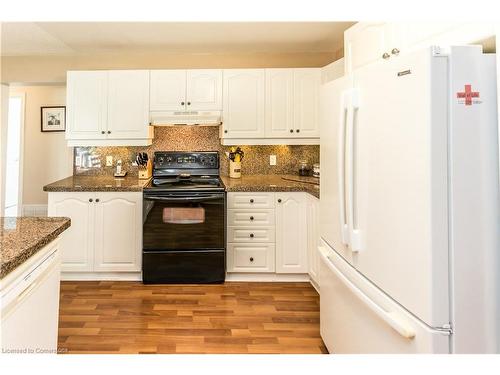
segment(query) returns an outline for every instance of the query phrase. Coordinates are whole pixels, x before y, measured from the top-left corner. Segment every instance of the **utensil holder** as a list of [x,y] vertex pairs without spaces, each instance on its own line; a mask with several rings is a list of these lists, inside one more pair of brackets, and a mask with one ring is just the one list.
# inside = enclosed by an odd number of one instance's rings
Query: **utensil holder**
[[241,162],[237,162],[230,160],[229,165],[230,170],[229,173],[229,177],[232,178],[240,178],[241,176]]
[[139,179],[148,179],[152,177],[152,161],[150,160],[149,159],[145,167],[139,167]]

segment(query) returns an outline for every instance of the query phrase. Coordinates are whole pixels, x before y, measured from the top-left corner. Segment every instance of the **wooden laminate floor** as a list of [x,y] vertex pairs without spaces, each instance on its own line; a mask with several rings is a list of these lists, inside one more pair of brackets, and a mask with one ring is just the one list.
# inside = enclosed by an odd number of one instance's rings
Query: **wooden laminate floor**
[[60,352],[73,353],[327,353],[319,333],[319,295],[309,283],[250,283],[230,282],[220,285],[144,285],[138,282],[102,282],[61,282],[61,292],[58,345]]

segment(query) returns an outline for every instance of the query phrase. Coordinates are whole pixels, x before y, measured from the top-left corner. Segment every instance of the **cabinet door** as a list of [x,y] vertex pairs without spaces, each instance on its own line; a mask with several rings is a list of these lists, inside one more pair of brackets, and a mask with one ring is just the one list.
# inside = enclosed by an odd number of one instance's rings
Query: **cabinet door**
[[108,84],[108,116],[107,139],[133,139],[148,138],[149,132],[149,71],[145,70],[122,70],[120,71],[109,71]]
[[222,111],[222,70],[217,70],[204,69],[200,70],[187,70],[186,105],[187,110],[199,110]]
[[60,248],[62,252],[62,260],[61,270],[70,272],[93,271],[93,266],[94,204],[88,201],[93,197],[87,193],[49,193],[48,210],[48,216],[70,217],[71,221],[71,226],[64,233],[61,237]]
[[152,70],[150,73],[150,111],[184,111],[186,108],[186,70]]
[[276,193],[277,204],[276,213],[276,273],[308,273],[307,260],[307,243],[306,210],[306,193],[298,192],[290,193]]
[[307,232],[308,254],[308,271],[311,278],[314,283],[319,284],[319,255],[318,251],[319,241],[319,199],[316,198],[308,194],[307,197]]
[[382,56],[385,52],[390,53],[391,48],[392,28],[390,24],[381,22],[359,22],[344,32],[344,52],[346,73],[349,73],[359,67],[370,63],[382,58]]
[[293,126],[293,69],[266,69],[266,88],[265,127],[265,133],[266,137],[283,138],[293,136],[294,131]]
[[319,137],[319,109],[321,77],[321,70],[317,68],[306,68],[304,69],[294,69],[294,121],[295,137],[306,138],[310,138]]
[[108,71],[73,71],[67,73],[67,122],[66,139],[105,139],[107,127],[107,91]]
[[95,258],[94,267],[95,271],[141,271],[142,235],[142,197],[141,193],[96,193],[96,196],[99,201],[95,203]]
[[265,71],[262,69],[235,69],[233,70],[224,70],[223,87],[224,94],[223,101],[223,138],[263,138],[265,134],[265,118],[264,114],[265,98]]

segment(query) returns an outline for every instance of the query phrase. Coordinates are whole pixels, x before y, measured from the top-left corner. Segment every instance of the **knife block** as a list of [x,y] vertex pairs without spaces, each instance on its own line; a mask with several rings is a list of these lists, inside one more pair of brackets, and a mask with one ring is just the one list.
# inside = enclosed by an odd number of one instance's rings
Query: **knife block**
[[139,179],[148,179],[152,177],[152,161],[150,160],[149,159],[145,167],[143,167],[139,166]]

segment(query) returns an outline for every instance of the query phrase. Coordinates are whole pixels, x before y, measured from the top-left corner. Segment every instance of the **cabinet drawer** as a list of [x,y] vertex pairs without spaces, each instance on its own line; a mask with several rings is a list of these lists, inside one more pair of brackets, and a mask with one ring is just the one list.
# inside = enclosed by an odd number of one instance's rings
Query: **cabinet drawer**
[[273,208],[275,207],[274,198],[274,193],[270,193],[262,192],[264,193],[252,192],[247,193],[245,192],[238,192],[234,193],[227,193],[228,203],[228,208],[237,208],[260,209]]
[[240,242],[250,243],[275,242],[275,226],[271,227],[254,228],[250,227],[228,227],[228,242]]
[[275,268],[274,262],[275,252],[274,244],[228,244],[227,264],[228,272],[274,272]]
[[275,209],[251,210],[244,210],[228,209],[228,226],[273,226],[275,225]]

